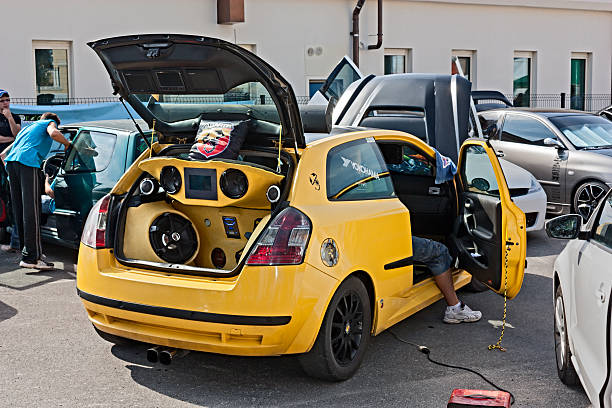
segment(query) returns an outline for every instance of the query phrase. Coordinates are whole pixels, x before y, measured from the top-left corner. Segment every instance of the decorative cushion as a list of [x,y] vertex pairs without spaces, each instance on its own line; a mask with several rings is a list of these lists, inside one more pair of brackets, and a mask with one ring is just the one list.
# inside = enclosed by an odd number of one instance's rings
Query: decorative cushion
[[194,143],[190,151],[190,158],[196,160],[206,160],[214,158],[237,159],[239,152],[248,132],[248,125],[247,121],[201,121],[199,127]]

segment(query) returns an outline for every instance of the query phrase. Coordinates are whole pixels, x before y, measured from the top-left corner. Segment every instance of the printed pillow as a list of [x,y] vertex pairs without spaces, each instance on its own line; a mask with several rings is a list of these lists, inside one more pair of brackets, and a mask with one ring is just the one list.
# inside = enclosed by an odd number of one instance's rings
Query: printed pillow
[[206,160],[214,158],[237,159],[239,152],[248,132],[248,123],[245,121],[201,121],[199,127],[194,143],[190,151],[190,158],[196,160]]

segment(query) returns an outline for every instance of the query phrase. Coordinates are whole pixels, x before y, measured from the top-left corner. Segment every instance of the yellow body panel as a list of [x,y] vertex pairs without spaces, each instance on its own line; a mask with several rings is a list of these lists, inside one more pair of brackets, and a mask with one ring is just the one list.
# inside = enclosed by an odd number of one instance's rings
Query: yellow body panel
[[[79,254],[77,286],[80,291],[102,298],[161,308],[235,316],[289,316],[290,323],[274,326],[215,323],[135,312],[83,300],[91,321],[101,330],[121,336],[167,346],[236,355],[269,355],[308,352],[313,345],[328,305],[338,286],[351,274],[358,273],[374,289],[372,333],[376,334],[442,298],[441,294],[431,277],[413,286],[412,265],[385,270],[384,265],[412,256],[409,212],[397,198],[360,201],[330,201],[326,194],[326,156],[331,147],[356,139],[370,137],[410,142],[432,157],[435,151],[419,139],[401,132],[381,130],[348,133],[319,140],[302,149],[287,201],[308,216],[312,223],[312,231],[303,263],[299,265],[269,266],[244,266],[236,276],[216,278],[131,268],[119,263],[110,249],[96,250],[82,245]],[[238,211],[237,207],[261,208],[261,214],[269,213],[269,209],[250,197],[240,205],[236,199],[219,207],[209,206],[207,200],[185,200],[182,191],[174,196],[181,204],[175,203],[174,210],[184,213],[192,220],[218,217],[224,211]],[[136,224],[141,223],[139,232],[127,232],[132,226],[126,227],[126,238],[135,243],[126,243],[126,251],[136,251],[135,246],[149,244],[144,235],[150,218],[143,209],[141,214],[134,213]],[[191,167],[195,162],[157,158],[143,161],[141,155],[139,167],[157,177],[163,165],[174,165],[181,170],[187,162]],[[335,239],[339,253],[338,263],[331,268],[322,263],[320,253],[322,242],[328,238]],[[504,233],[511,239],[521,232],[519,213],[511,212],[506,221]],[[268,220],[267,214],[247,242],[240,242],[246,255]],[[454,286],[458,288],[468,283],[471,277],[466,271],[458,271],[454,276]],[[132,174],[126,174],[114,191],[125,192],[136,179]],[[278,175],[266,172],[278,178],[265,176],[253,183],[279,183]],[[522,245],[509,255],[513,265],[520,261]],[[207,234],[206,229],[196,225],[203,247]],[[248,178],[260,170],[243,165]],[[220,166],[228,163],[210,161],[199,165]],[[504,204],[513,210],[511,200],[502,193]],[[501,168],[494,159],[495,171],[502,177]],[[259,213],[243,211],[242,215],[256,217]],[[132,173],[141,171],[131,167]],[[195,263],[206,264],[196,258]]]

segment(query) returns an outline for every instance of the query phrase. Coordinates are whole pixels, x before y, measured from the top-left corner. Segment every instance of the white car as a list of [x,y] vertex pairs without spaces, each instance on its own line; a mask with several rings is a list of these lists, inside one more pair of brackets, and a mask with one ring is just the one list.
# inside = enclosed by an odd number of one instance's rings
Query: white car
[[513,201],[526,215],[527,232],[541,230],[544,225],[546,213],[547,197],[545,192],[540,184],[532,174],[523,168],[503,159],[499,159],[499,162],[505,175],[511,197]]
[[556,357],[558,374],[562,382],[569,385],[581,383],[594,407],[612,407],[612,329],[611,325],[612,311],[612,224],[612,195],[610,191],[584,226],[580,215],[572,214],[554,218],[546,223],[546,231],[550,237],[572,239],[554,262],[554,302],[555,314],[554,325]]

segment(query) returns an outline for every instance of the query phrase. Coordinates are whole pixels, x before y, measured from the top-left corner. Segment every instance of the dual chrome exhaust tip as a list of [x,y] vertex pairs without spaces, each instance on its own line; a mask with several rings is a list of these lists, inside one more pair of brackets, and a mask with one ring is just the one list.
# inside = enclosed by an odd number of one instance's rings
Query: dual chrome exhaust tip
[[173,348],[169,348],[162,346],[155,346],[148,349],[146,354],[147,360],[151,363],[156,363],[158,362],[165,365],[170,365],[174,357],[181,357],[187,354],[189,352],[186,350],[181,350]]

